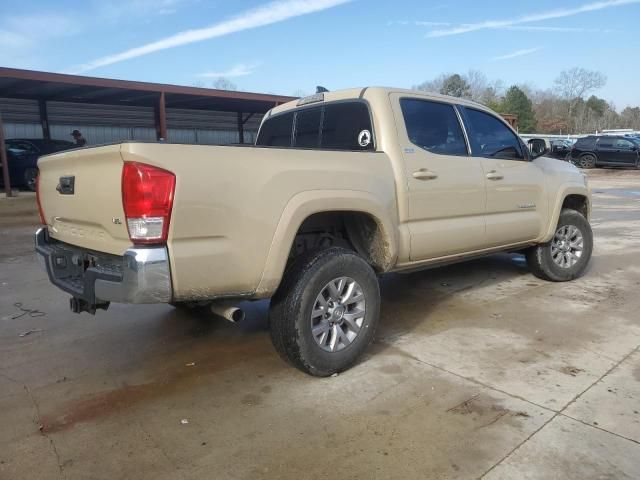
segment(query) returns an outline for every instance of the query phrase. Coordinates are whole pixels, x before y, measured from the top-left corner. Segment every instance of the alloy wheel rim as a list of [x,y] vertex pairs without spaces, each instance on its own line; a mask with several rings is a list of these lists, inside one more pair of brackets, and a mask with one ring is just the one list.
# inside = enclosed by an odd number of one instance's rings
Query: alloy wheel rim
[[592,163],[592,157],[590,156],[585,156],[581,158],[581,163],[580,161],[581,167],[589,167]]
[[567,269],[573,267],[581,259],[584,248],[584,239],[582,233],[576,226],[570,225],[566,225],[559,228],[556,232],[551,243],[551,255],[555,264],[562,268]]
[[311,314],[311,327],[312,335],[317,345],[327,352],[338,352],[352,344],[362,330],[366,309],[366,301],[364,293],[360,285],[350,277],[338,277],[327,283],[316,297]]

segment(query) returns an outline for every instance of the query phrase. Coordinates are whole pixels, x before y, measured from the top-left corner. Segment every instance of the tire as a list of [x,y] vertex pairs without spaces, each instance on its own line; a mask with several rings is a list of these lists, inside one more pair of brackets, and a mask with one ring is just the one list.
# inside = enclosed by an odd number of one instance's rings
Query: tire
[[[296,259],[285,272],[281,285],[271,301],[269,316],[271,338],[276,349],[282,358],[304,372],[315,376],[324,377],[346,370],[358,360],[373,338],[379,319],[380,294],[376,274],[369,264],[360,256],[346,248],[333,247],[326,249],[307,253]],[[343,295],[333,295],[337,289]]]
[[595,155],[589,154],[585,154],[580,157],[577,161],[577,166],[584,169],[591,169],[596,167],[597,157],[596,159]]
[[592,254],[593,246],[593,234],[589,223],[581,213],[570,209],[562,209],[555,233],[551,241],[528,249],[526,255],[528,265],[532,273],[537,277],[545,280],[557,282],[569,281],[579,277],[584,273]]
[[31,191],[36,191],[36,180],[38,172],[38,168],[26,168],[23,175],[24,185]]

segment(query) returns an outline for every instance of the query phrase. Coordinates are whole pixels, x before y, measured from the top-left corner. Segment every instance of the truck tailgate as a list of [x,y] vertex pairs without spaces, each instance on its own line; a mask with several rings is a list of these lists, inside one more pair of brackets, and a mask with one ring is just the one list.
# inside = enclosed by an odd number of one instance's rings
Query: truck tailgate
[[40,172],[39,185],[39,195],[50,236],[58,240],[74,245],[97,251],[120,255],[132,244],[129,238],[122,204],[121,187],[123,162],[119,144],[70,151],[43,157],[38,162]]

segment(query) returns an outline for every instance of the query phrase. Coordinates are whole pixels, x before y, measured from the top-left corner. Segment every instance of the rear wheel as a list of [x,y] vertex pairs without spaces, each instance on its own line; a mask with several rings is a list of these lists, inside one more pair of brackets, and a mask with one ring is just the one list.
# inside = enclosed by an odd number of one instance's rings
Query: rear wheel
[[327,376],[345,370],[355,363],[371,341],[378,323],[380,299],[379,287],[375,272],[363,258],[351,251],[343,248],[333,247],[323,250],[309,253],[298,258],[287,270],[280,287],[272,299],[269,316],[271,335],[275,348],[284,359],[304,372],[317,376]]
[[593,236],[591,228],[585,217],[576,210],[564,209],[561,213],[555,234],[551,241],[531,248],[526,252],[527,262],[533,274],[540,278],[551,281],[569,281],[581,276],[586,268],[591,257],[593,246]]
[[595,155],[590,154],[586,154],[579,157],[577,164],[580,168],[589,169],[595,168],[596,166],[596,159]]

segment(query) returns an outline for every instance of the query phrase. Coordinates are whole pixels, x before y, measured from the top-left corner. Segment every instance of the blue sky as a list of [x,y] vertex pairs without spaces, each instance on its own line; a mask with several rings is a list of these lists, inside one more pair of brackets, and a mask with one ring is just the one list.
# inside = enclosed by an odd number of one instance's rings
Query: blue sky
[[447,72],[464,73],[471,69],[483,71],[489,79],[501,79],[506,86],[525,83],[541,88],[550,88],[560,70],[576,66],[600,71],[607,75],[607,85],[596,94],[613,101],[619,110],[628,105],[640,105],[640,0],[503,1],[337,0],[90,0],[82,1],[0,0],[0,66],[177,84],[210,86],[218,75],[226,76],[242,90],[286,94],[299,91],[312,92],[318,83],[332,89],[368,85],[409,87]]

